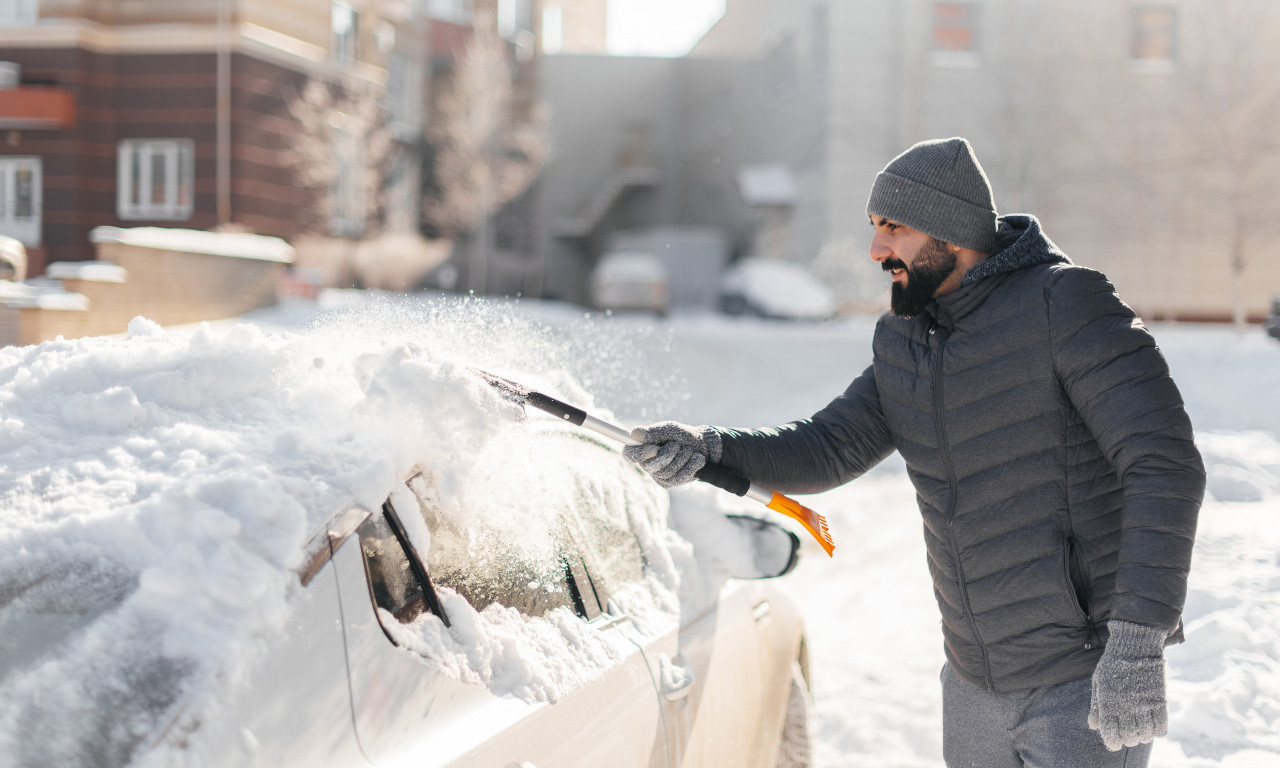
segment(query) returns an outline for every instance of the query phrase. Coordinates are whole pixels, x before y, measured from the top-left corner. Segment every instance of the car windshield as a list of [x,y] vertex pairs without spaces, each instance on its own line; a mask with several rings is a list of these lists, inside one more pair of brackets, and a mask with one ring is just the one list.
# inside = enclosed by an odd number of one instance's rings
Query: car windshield
[[[418,512],[428,528],[431,543],[425,557],[427,570],[434,585],[457,592],[477,611],[495,603],[516,609],[529,616],[540,616],[563,606],[591,616],[597,613],[575,602],[585,594],[594,594],[602,610],[614,585],[640,581],[643,575],[643,557],[638,540],[626,518],[612,513],[611,505],[601,503],[600,490],[609,484],[592,482],[587,473],[574,473],[572,492],[547,496],[537,495],[547,506],[529,507],[514,497],[509,503],[513,511],[523,508],[544,523],[533,527],[543,534],[514,536],[503,518],[480,518],[465,527],[458,525],[458,516],[449,514],[429,474],[419,473],[408,482]],[[616,452],[562,430],[547,432],[547,437],[562,445],[556,449],[575,453],[583,466],[619,465]],[[578,563],[589,568],[589,575],[580,572],[577,579],[589,578],[591,583],[571,584]]]

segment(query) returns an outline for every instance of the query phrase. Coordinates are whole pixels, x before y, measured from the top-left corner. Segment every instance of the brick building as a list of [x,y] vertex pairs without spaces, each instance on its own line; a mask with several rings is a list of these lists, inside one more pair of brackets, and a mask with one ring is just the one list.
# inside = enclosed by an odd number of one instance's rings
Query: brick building
[[[420,223],[425,131],[434,84],[465,45],[474,14],[468,0],[20,0],[0,4],[0,233],[19,237],[28,247],[31,275],[40,275],[46,263],[94,258],[88,232],[99,226],[239,229],[290,240],[304,233],[359,238],[372,214],[387,228],[416,232]],[[300,145],[298,120],[289,108],[311,79],[377,94],[391,148],[380,208],[372,213],[347,203],[363,197],[359,179],[368,162],[359,136],[341,140],[342,122],[335,120],[328,188],[310,188],[299,182],[298,160],[289,153]],[[534,0],[490,0],[512,46],[532,44]]]

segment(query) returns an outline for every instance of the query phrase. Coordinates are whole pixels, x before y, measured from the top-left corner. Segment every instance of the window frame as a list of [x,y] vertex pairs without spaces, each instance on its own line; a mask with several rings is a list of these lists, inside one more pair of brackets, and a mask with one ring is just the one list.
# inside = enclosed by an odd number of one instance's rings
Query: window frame
[[[42,209],[43,201],[42,158],[38,156],[14,155],[0,157],[0,233],[16,238],[27,247],[37,247],[42,243]],[[29,204],[31,213],[27,216],[17,217],[18,177],[24,171],[30,174]]]
[[[982,17],[983,3],[973,0],[937,0],[931,4],[930,36],[929,49],[931,62],[935,67],[954,68],[976,68],[982,65]],[[948,30],[967,30],[971,41],[968,48],[960,48],[938,45]],[[948,9],[958,11],[953,23],[945,24],[943,11]]]
[[[182,138],[121,139],[117,149],[117,216],[123,220],[155,220],[178,221],[190,219],[194,212],[194,166],[195,144],[193,140]],[[154,201],[155,161],[157,157],[164,157],[164,199],[158,202]],[[138,161],[136,185],[133,170],[135,157]]]
[[423,14],[428,18],[460,25],[468,25],[474,20],[474,3],[470,0],[422,0],[423,8]]
[[[1130,72],[1149,74],[1165,74],[1174,72],[1177,68],[1180,50],[1179,41],[1179,16],[1177,6],[1169,3],[1136,3],[1129,6],[1129,24],[1128,59]],[[1147,22],[1148,14],[1163,14],[1167,18],[1161,21],[1159,28]],[[1167,48],[1167,55],[1162,57],[1145,55],[1150,49]]]
[[39,19],[39,0],[0,0],[0,28],[35,26]]
[[[446,627],[451,626],[447,613],[443,607],[435,587],[393,506],[388,498],[379,510],[369,515],[354,531],[359,545],[366,587],[376,617],[384,633],[393,644],[397,644],[392,629],[385,624],[381,609],[392,615],[399,624],[409,625],[425,613],[433,615],[440,619]],[[409,572],[406,576],[414,581],[422,596],[422,609],[410,615],[401,615],[387,606],[380,604],[369,553],[365,546],[368,526],[378,523],[379,517],[391,531],[393,543],[387,546],[395,546],[398,553],[407,561]]]
[[334,171],[328,191],[328,214],[330,234],[340,237],[359,237],[364,233],[368,217],[363,195],[364,191],[364,147],[356,133],[347,126],[350,121],[336,120],[330,128],[330,141],[333,155]]
[[331,6],[330,29],[330,62],[341,67],[352,67],[359,61],[360,13],[352,4],[343,0],[334,0]]

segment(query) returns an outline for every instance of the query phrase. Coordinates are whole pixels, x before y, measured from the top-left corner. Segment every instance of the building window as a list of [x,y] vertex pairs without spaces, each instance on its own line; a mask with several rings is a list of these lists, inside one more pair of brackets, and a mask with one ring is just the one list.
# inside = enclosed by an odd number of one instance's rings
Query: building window
[[542,7],[542,25],[541,46],[543,54],[552,55],[560,53],[563,45],[563,28],[564,24],[562,7],[553,4]]
[[364,158],[363,147],[356,134],[342,125],[334,125],[331,136],[335,162],[334,173],[329,191],[330,211],[330,230],[333,235],[344,237],[358,237],[364,233],[366,218],[366,207],[363,200],[364,180]]
[[393,51],[387,58],[387,69],[388,73],[383,105],[387,113],[387,127],[393,137],[406,142],[417,139],[421,131],[423,120],[421,105],[425,74],[422,62]]
[[349,66],[356,63],[358,52],[357,47],[359,27],[359,14],[351,6],[344,2],[334,2],[331,13],[331,60],[336,64],[342,66]]
[[471,0],[423,0],[425,14],[430,18],[457,24],[464,25],[471,23],[473,10]]
[[520,33],[531,31],[532,25],[531,8],[528,0],[498,0],[497,19],[499,34],[505,39],[510,40]]
[[37,157],[2,157],[0,161],[0,233],[20,240],[25,246],[34,247],[41,243],[41,159]]
[[932,59],[935,65],[971,67],[979,64],[980,43],[979,26],[981,9],[979,4],[970,2],[935,2],[933,8]]
[[120,219],[185,220],[191,217],[193,210],[194,142],[184,139],[122,140],[118,149],[117,210]]
[[778,107],[782,101],[794,95],[798,85],[796,45],[794,34],[785,34],[766,54],[763,62],[762,83],[762,91],[773,107]]
[[829,70],[829,60],[830,52],[829,37],[832,33],[830,23],[830,14],[827,4],[819,4],[813,7],[811,20],[812,30],[811,60],[815,74],[821,78],[825,78]]
[[38,0],[0,0],[0,26],[30,26],[36,24],[38,17]]
[[1173,70],[1177,59],[1177,20],[1176,9],[1168,6],[1136,6],[1131,11],[1130,53],[1131,68],[1135,71],[1150,72],[1169,72]]

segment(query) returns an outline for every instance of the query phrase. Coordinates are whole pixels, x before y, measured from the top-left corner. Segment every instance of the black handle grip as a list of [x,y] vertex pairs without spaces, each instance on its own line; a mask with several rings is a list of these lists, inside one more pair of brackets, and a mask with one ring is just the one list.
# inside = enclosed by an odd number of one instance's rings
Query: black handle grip
[[749,489],[751,484],[748,479],[733,469],[717,464],[707,463],[695,473],[696,479],[703,481],[739,496],[745,496]]
[[578,426],[582,426],[587,415],[585,411],[539,392],[532,391],[527,394],[527,403],[539,409]]

